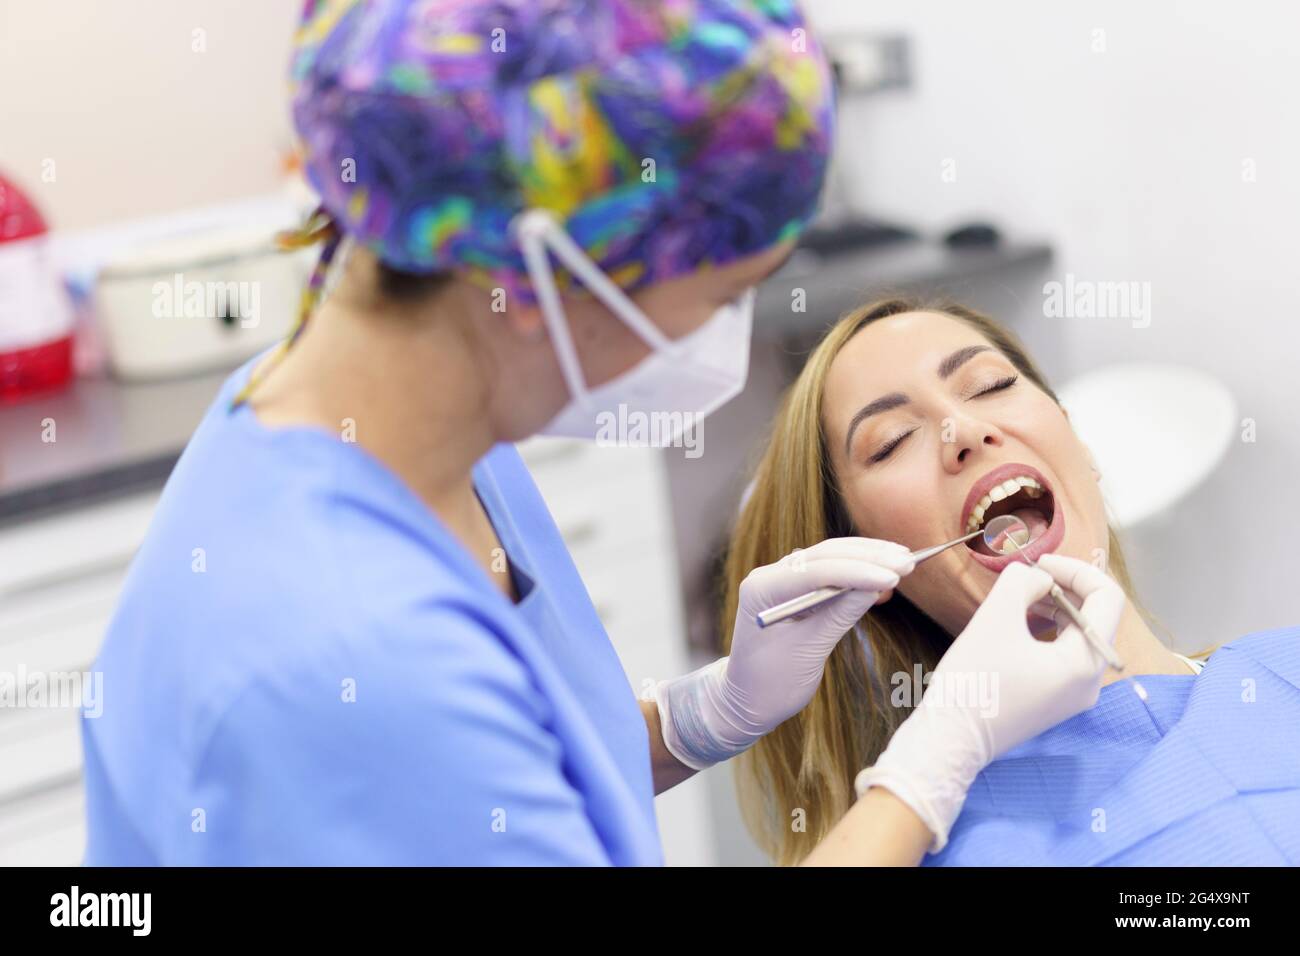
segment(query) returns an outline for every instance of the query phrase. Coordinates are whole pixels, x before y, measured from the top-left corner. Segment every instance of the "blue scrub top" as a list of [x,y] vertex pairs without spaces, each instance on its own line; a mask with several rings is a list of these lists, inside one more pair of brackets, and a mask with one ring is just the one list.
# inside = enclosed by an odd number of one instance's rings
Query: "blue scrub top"
[[420,864],[661,864],[647,731],[637,700],[547,509],[514,446],[498,445],[474,467],[473,482],[505,550],[522,598],[513,605],[432,512],[391,472],[362,448],[322,429],[262,427],[247,405],[231,413],[228,403],[251,371],[252,361],[231,376],[182,455],[162,495],[148,535],[134,560],[95,668],[104,675],[102,716],[82,716],[88,825],[87,865]]
[[1125,680],[1102,687],[1097,704],[1011,750],[984,768],[972,784],[943,851],[924,857],[924,865],[1035,866],[1267,866],[1300,865],[1300,626],[1252,633],[1217,649],[1199,675],[1140,675],[1149,699],[1145,706]]

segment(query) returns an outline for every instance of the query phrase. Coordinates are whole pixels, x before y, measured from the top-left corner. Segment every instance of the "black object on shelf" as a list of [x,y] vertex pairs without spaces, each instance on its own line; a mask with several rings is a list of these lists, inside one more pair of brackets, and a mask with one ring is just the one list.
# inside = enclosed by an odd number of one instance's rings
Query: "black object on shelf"
[[849,251],[859,251],[890,244],[918,239],[918,234],[910,229],[890,223],[864,218],[855,218],[827,225],[813,225],[801,235],[798,246],[822,254],[832,254]]
[[1001,243],[1001,232],[991,224],[983,222],[971,222],[951,230],[943,236],[943,241],[946,246],[952,249],[994,248]]

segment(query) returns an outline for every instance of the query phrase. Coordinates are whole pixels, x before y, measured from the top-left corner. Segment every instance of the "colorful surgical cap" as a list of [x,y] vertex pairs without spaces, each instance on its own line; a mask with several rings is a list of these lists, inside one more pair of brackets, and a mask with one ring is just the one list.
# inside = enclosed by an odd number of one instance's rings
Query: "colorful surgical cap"
[[[791,0],[308,0],[296,38],[292,68],[294,120],[303,144],[305,169],[333,226],[371,249],[390,267],[416,273],[455,271],[488,288],[503,288],[532,302],[524,261],[509,228],[517,213],[532,206],[550,210],[589,256],[626,291],[746,256],[798,234],[814,213],[830,148],[834,92],[824,57]],[[562,289],[573,280],[557,268]]]

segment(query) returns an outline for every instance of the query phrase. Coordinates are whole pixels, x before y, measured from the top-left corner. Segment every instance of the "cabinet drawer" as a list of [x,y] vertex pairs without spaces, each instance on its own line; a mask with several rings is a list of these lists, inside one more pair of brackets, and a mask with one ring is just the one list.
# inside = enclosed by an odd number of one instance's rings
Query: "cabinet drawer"
[[597,449],[608,460],[600,465],[604,470],[601,476],[553,474],[533,477],[543,498],[576,561],[585,555],[595,559],[630,547],[647,546],[669,534],[671,527],[670,505],[662,461],[653,449],[618,449]]
[[[550,500],[563,501],[571,498],[579,499],[599,489],[617,488],[627,482],[655,478],[663,473],[662,452],[657,449],[642,447],[602,446],[588,441],[531,439],[518,447],[529,471],[537,485]],[[526,451],[527,446],[540,441],[546,441],[541,451]]]
[[30,709],[6,709],[0,713],[0,788],[0,818],[8,819],[9,805],[20,799],[33,798],[58,788],[75,784],[79,781],[82,764],[80,733],[80,711],[75,708],[36,708]]
[[579,566],[594,606],[618,655],[630,682],[639,694],[645,678],[667,678],[681,671],[686,659],[685,631],[676,562],[663,551],[628,551],[620,559]]
[[82,509],[0,529],[0,609],[22,596],[88,576],[125,569],[142,541],[158,497],[155,491],[110,503]]
[[[45,707],[0,707],[0,865],[78,865],[82,859],[85,835],[80,710],[82,684],[98,652],[131,561],[146,532],[158,495],[151,492],[11,526],[0,532],[0,672],[39,681],[46,694]],[[76,691],[71,700],[51,700],[52,694]],[[75,686],[66,680],[76,674]]]
[[121,589],[124,577],[120,572],[101,575],[84,580],[66,582],[0,605],[0,672],[12,672],[20,663],[28,670],[85,670],[95,658]]
[[64,787],[31,799],[0,809],[0,866],[80,866],[83,860],[86,837],[84,799],[82,787],[78,784]]

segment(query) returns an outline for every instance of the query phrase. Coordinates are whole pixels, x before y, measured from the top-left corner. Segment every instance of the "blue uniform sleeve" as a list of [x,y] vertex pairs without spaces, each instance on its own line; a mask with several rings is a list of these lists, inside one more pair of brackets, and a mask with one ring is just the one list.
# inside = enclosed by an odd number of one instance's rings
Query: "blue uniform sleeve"
[[401,634],[369,634],[322,641],[321,652],[287,666],[265,669],[249,681],[218,717],[195,770],[193,811],[180,858],[202,865],[605,865],[611,862],[585,811],[583,798],[564,776],[561,742],[549,727],[550,707],[524,667],[495,634],[468,614],[443,609],[425,614]]

